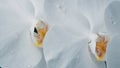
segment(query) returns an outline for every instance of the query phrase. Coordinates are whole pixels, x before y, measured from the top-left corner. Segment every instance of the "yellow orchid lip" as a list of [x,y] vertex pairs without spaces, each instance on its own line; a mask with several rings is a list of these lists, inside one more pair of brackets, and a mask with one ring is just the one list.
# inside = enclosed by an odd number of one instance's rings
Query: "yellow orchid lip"
[[110,37],[109,36],[102,33],[97,33],[99,34],[94,34],[94,38],[93,36],[90,43],[89,41],[89,45],[90,51],[95,57],[97,61],[104,61],[105,59],[106,51],[108,43],[110,39]]
[[32,32],[33,37],[31,38],[35,41],[33,41],[34,45],[38,47],[42,47],[42,44],[47,31],[48,31],[48,25],[44,22],[40,20],[39,21],[38,20],[34,26],[34,30]]

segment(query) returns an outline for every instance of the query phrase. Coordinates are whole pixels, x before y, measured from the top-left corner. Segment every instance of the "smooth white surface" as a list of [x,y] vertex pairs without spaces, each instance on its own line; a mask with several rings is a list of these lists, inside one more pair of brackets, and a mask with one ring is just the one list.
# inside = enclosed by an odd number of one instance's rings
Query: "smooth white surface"
[[119,61],[120,53],[119,51],[120,49],[119,50],[120,45],[119,47],[120,41],[120,36],[119,35],[114,37],[113,37],[111,41],[108,46],[107,57],[108,68],[116,68],[120,67],[120,59]]
[[112,37],[110,41],[107,50],[108,48],[107,53],[107,58],[108,68],[116,68],[120,67],[120,59],[119,61],[120,54],[119,49],[120,51],[119,46],[120,48],[119,44],[120,46],[120,29],[119,31],[120,27],[120,12],[119,14],[120,10],[120,7],[119,9],[120,5],[120,1],[114,1],[110,3],[106,9],[105,13],[105,17],[106,25],[108,31]]
[[108,6],[105,11],[105,16],[104,14],[105,18],[104,16],[106,23],[105,22],[107,29],[111,35],[113,35],[120,34],[120,29],[119,31],[120,27],[120,12],[119,14],[120,10],[120,7],[119,9],[120,5],[120,1],[115,1],[111,2]]
[[[35,0],[0,0],[0,66],[4,68],[105,68],[105,66],[104,62],[99,62],[95,61],[94,57],[92,58],[88,50],[88,45],[89,37],[91,33],[104,32],[108,32],[113,38],[110,43],[108,48],[107,55],[108,68],[114,68],[119,67],[119,49],[116,48],[119,48],[119,40],[118,36],[114,36],[117,34],[115,33],[119,34],[119,10],[118,5],[119,7],[119,2],[111,2],[116,0],[90,0],[92,1],[86,0]],[[44,40],[43,45],[44,43],[43,48],[38,48],[33,46],[31,41],[30,34],[30,29],[36,21],[37,20],[38,20],[41,19],[48,23],[50,27]],[[109,17],[109,13],[111,13],[113,18],[117,24],[113,25],[110,23],[112,22],[110,18]]]

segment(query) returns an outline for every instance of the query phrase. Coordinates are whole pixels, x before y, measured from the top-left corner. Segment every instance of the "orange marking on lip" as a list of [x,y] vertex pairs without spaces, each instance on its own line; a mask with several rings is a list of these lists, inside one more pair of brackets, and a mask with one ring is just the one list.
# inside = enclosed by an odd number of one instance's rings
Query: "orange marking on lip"
[[98,36],[96,43],[96,50],[97,56],[98,54],[97,60],[103,60],[104,57],[106,53],[106,49],[108,41],[109,40],[105,38],[105,36],[97,34]]
[[[47,31],[48,31],[48,25],[42,21],[40,21],[36,24],[36,28],[38,32],[38,33],[35,37],[36,40],[35,45],[36,46],[41,47],[45,36]],[[40,25],[44,25],[42,26],[40,28]],[[42,27],[44,28],[41,28]]]

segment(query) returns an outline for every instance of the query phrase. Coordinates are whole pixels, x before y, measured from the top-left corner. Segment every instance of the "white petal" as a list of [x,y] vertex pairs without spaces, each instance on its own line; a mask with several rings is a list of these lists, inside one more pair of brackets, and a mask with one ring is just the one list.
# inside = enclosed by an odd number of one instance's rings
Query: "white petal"
[[35,15],[34,15],[36,19],[44,18],[44,1],[46,0],[31,0],[32,3],[34,7],[35,11]]
[[116,68],[120,67],[120,54],[119,49],[120,51],[119,47],[120,49],[120,35],[113,37],[108,46],[107,51],[107,58],[108,68]]
[[69,0],[58,0],[60,1],[54,0],[45,0],[45,2],[44,7],[47,19],[46,20],[50,22],[52,24],[61,24],[65,23],[67,18],[69,18],[68,16],[70,13],[70,15],[76,11],[77,11],[76,8],[76,2],[78,1],[74,0],[75,1]]
[[34,16],[35,14],[35,7],[34,7],[32,2],[29,0],[15,0],[16,4],[18,5],[20,10],[21,10],[21,13],[29,16]]
[[0,7],[0,66],[4,68],[32,68],[38,64],[40,61],[41,63],[45,61],[44,59],[43,61],[43,54],[42,50],[37,48],[33,46],[31,40],[30,36],[29,31],[30,26],[33,22],[31,17],[25,15],[20,12],[19,13],[19,9],[21,11],[16,3],[16,2],[13,1],[13,2],[8,1],[8,3],[6,2],[3,3],[5,4],[1,4]]
[[75,0],[76,1],[67,0],[63,1],[65,0],[55,1],[57,0],[51,0],[53,1],[46,0],[44,6],[45,11],[47,19],[45,20],[51,25],[52,24],[53,25],[57,25],[55,24],[60,25],[67,25],[71,31],[73,30],[75,32],[80,32],[89,33],[90,31],[90,25],[87,18],[83,15],[85,14],[81,14],[78,10],[77,7],[76,3],[77,5],[77,1]]
[[106,25],[107,29],[111,35],[120,34],[120,29],[119,31],[120,27],[120,12],[119,14],[120,10],[120,7],[119,9],[120,3],[120,1],[114,1],[111,3],[110,4],[106,9],[105,13],[105,17]]
[[0,57],[0,61],[1,59],[0,63],[2,67],[9,68],[26,68],[33,67],[38,64],[38,62],[44,58],[41,57],[44,57],[41,50],[37,48],[32,45],[31,40],[29,33],[29,31],[25,29],[25,32],[22,32],[21,35],[17,36],[15,35],[17,34],[13,34],[12,36],[5,38],[7,39],[3,41],[3,44],[0,44],[4,46],[1,50]]
[[78,67],[85,68],[105,68],[105,66],[103,62],[98,62],[94,60],[92,60],[88,51],[88,42],[87,44],[88,40],[84,37],[86,36],[80,35],[82,36],[76,36],[71,33],[73,32],[68,32],[68,30],[63,26],[55,26],[49,31],[48,32],[44,41],[44,48],[43,46],[44,50],[45,58],[49,68],[80,68]]
[[45,58],[43,51],[43,48],[40,50],[42,54],[42,57],[38,64],[33,68],[47,68],[47,66]]
[[91,26],[91,32],[96,32],[94,33],[102,32],[106,32],[105,24],[103,23],[105,23],[104,20],[104,10],[111,0],[103,0],[105,1],[99,0],[91,0],[89,3],[89,0],[78,0],[77,7],[78,7],[78,11],[82,13],[83,15],[87,17],[89,22]]

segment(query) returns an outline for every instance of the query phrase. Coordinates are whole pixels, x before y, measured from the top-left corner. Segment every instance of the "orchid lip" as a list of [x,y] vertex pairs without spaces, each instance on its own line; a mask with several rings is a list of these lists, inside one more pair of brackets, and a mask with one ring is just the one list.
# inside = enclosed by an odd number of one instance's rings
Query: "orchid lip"
[[92,54],[93,55],[94,55],[97,61],[105,61],[106,60],[105,57],[107,49],[107,47],[109,40],[110,39],[108,35],[104,33],[99,33],[95,34],[91,34],[89,38],[90,38],[90,41],[88,43],[89,49]]
[[42,47],[42,44],[45,36],[48,29],[48,25],[44,22],[40,20],[36,22],[32,27],[30,33],[32,40],[33,44],[38,47]]

